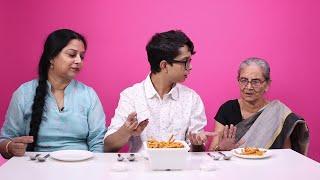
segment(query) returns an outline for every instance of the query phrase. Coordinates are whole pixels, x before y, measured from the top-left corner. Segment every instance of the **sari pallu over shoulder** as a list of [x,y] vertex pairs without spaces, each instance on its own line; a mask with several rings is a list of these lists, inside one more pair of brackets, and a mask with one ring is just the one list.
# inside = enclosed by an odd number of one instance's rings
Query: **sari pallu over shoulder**
[[274,100],[267,105],[255,114],[247,119],[242,121],[236,125],[237,127],[236,139],[241,140],[245,142],[241,147],[257,147],[269,149],[278,149],[283,148],[285,140],[290,137],[291,143],[291,148],[296,151],[302,154],[306,155],[308,147],[309,141],[309,132],[305,121],[300,117],[296,115],[285,105],[278,100]]

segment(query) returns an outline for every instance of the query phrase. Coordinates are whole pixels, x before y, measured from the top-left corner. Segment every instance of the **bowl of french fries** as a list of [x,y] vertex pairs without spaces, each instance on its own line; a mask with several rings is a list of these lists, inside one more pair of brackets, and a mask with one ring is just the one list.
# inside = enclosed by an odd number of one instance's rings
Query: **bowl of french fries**
[[144,147],[148,155],[149,159],[149,167],[154,170],[178,170],[185,169],[187,164],[188,152],[190,149],[189,145],[184,141],[176,140],[175,141],[172,135],[167,141],[162,141],[154,139],[149,139],[148,141],[144,142]]

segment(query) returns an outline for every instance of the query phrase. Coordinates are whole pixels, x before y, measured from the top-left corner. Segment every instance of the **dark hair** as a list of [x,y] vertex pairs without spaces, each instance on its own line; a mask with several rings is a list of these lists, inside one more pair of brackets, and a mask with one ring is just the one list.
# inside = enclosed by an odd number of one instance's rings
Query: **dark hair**
[[48,90],[47,82],[48,76],[48,72],[51,64],[50,61],[58,55],[64,47],[68,45],[71,40],[76,39],[82,41],[86,50],[87,46],[86,41],[84,37],[78,33],[68,29],[60,29],[51,33],[47,38],[45,42],[43,52],[41,56],[40,61],[38,65],[38,84],[34,98],[34,101],[32,107],[32,112],[30,126],[30,130],[29,135],[33,137],[33,143],[29,144],[27,148],[28,151],[34,151],[35,146],[37,145],[38,133],[41,122],[44,109],[45,101]]
[[180,48],[186,45],[193,56],[193,54],[195,54],[193,42],[190,39],[186,34],[179,30],[171,30],[169,31],[155,34],[148,43],[146,47],[147,54],[149,63],[150,63],[151,72],[154,73],[160,72],[160,62],[163,60],[167,60],[169,64],[173,64],[169,62],[179,55],[179,48]]

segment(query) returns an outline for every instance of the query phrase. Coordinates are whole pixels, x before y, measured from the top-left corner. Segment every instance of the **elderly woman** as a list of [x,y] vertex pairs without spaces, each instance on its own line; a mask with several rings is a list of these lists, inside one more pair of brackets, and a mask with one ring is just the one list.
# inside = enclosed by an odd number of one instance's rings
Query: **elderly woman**
[[65,29],[61,29],[53,32],[47,37],[38,67],[38,78],[22,84],[13,94],[0,135],[0,152],[5,158],[9,158],[13,156],[23,156],[26,150],[31,151],[52,151],[66,149],[73,149],[103,152],[103,138],[106,131],[105,124],[105,115],[102,106],[98,97],[94,90],[78,81],[73,79],[81,71],[86,48],[86,42],[83,36],[71,30]]
[[269,65],[265,60],[258,58],[248,58],[240,64],[238,72],[238,79],[240,91],[240,99],[229,100],[220,107],[215,117],[216,122],[215,129],[216,132],[221,132],[221,136],[214,138],[212,143],[209,149],[214,151],[219,150],[230,150],[239,146],[246,147],[275,148],[291,148],[296,151],[306,155],[309,136],[308,130],[304,120],[295,114],[284,104],[277,100],[269,101],[264,96],[270,86],[271,81],[270,76],[270,69]]

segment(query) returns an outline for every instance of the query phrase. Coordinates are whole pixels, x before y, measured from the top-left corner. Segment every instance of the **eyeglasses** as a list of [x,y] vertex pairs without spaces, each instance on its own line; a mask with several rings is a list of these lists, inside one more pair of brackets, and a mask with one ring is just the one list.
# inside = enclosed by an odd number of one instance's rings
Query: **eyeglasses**
[[253,88],[257,88],[261,87],[261,85],[267,80],[253,79],[250,81],[246,78],[239,78],[238,80],[239,84],[243,87],[245,87],[250,83]]
[[167,60],[168,62],[175,63],[179,63],[184,64],[185,70],[188,70],[186,71],[190,70],[190,66],[191,62],[192,59],[188,59],[184,61],[172,60]]

